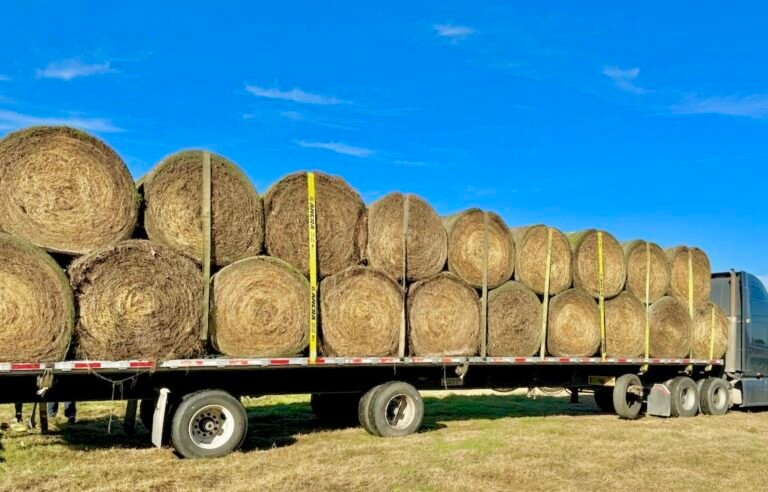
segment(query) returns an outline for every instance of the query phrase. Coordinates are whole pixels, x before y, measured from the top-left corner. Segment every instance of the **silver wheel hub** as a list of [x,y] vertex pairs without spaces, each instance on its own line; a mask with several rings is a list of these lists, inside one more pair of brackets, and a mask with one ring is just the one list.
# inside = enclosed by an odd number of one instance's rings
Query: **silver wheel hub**
[[232,437],[234,433],[234,415],[226,408],[219,405],[208,405],[198,410],[191,419],[189,425],[189,436],[194,444],[204,449],[215,449],[227,443]]

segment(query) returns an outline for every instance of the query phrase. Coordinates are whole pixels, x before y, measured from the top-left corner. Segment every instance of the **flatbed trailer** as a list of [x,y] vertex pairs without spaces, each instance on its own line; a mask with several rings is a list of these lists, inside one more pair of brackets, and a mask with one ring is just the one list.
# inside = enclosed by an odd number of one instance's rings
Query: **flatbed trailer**
[[768,313],[768,295],[756,276],[733,272],[713,276],[713,298],[730,316],[729,347],[725,359],[558,357],[319,357],[312,363],[308,357],[278,358],[211,358],[156,361],[68,361],[52,363],[0,363],[0,402],[86,401],[91,400],[142,400],[139,414],[155,445],[171,444],[183,457],[218,457],[238,449],[247,433],[247,419],[240,397],[274,394],[311,393],[313,411],[323,418],[356,418],[369,433],[387,438],[409,435],[419,429],[424,409],[419,390],[559,387],[568,388],[577,399],[579,392],[593,392],[597,405],[626,419],[637,419],[644,408],[651,415],[686,417],[702,413],[722,416],[732,405],[753,406],[768,404],[768,381],[752,368],[768,366],[768,344],[761,353],[751,350],[759,342],[752,331],[762,328],[768,335],[768,315],[760,328],[753,317],[758,311]]

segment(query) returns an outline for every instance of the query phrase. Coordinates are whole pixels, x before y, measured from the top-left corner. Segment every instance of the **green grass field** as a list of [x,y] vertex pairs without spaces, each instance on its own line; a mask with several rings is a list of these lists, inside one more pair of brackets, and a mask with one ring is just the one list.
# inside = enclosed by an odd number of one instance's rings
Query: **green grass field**
[[[768,413],[733,412],[723,417],[700,416],[686,419],[645,418],[631,422],[598,412],[590,396],[584,395],[580,404],[572,404],[562,396],[538,396],[534,401],[523,394],[461,393],[426,392],[425,397],[425,422],[421,433],[398,440],[372,437],[359,427],[325,428],[312,415],[306,395],[246,399],[249,418],[249,436],[242,451],[217,460],[180,460],[169,449],[151,448],[148,433],[138,423],[136,435],[126,436],[122,428],[123,403],[81,403],[78,423],[53,425],[51,434],[5,432],[1,439],[4,463],[0,463],[0,489],[5,490],[62,490],[85,489],[114,490],[286,489],[339,490],[510,490],[592,489],[607,490],[755,490],[763,487],[762,477],[768,466]],[[11,405],[1,405],[0,422],[8,422],[14,413]],[[109,415],[113,414],[112,435],[107,434]]]

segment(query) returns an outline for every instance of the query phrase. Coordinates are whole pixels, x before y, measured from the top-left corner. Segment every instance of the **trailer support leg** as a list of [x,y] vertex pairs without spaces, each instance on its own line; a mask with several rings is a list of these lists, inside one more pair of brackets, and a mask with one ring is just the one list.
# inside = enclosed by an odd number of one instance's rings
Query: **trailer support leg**
[[42,401],[39,405],[39,415],[40,431],[42,435],[48,434],[48,422],[47,403]]
[[124,432],[128,435],[134,434],[136,421],[137,412],[138,400],[128,400],[126,404],[126,408],[125,413],[123,424]]
[[571,388],[570,398],[570,402],[571,404],[575,404],[579,403],[579,389],[577,388]]

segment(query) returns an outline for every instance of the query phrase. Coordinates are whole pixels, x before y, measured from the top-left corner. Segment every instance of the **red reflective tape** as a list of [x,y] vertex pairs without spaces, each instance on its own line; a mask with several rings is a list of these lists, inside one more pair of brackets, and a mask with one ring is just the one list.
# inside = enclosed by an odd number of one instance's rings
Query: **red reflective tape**
[[317,365],[326,363],[325,362],[325,358],[321,358],[319,357],[315,359],[315,364]]
[[624,363],[628,362],[628,359],[624,358],[618,358],[618,362],[620,363]]
[[524,357],[516,357],[513,362],[520,363],[526,362],[526,358]]
[[150,361],[130,361],[129,363],[129,367],[132,368],[149,368],[154,367],[154,363]]
[[290,364],[290,359],[270,359],[269,362],[270,365],[286,365]]
[[684,364],[688,364],[690,363],[690,359],[686,358],[687,359],[682,359],[682,363]]
[[393,363],[398,361],[398,359],[394,358],[380,358],[379,361],[379,363]]
[[449,357],[441,357],[440,360],[441,363],[450,363],[455,361],[455,358]]
[[657,358],[655,359],[651,359],[651,362],[654,363],[660,363],[661,361],[661,359],[657,359]]
[[560,359],[559,357],[559,362],[563,362],[565,363],[570,362],[571,359],[566,357],[561,357]]
[[17,370],[19,371],[34,370],[38,370],[43,368],[43,364],[37,363],[11,363],[11,371]]
[[353,364],[360,364],[364,361],[363,360],[362,358],[352,358],[351,360],[350,358],[350,363]]
[[233,359],[228,359],[227,361],[227,365],[232,366],[245,366],[249,365],[249,361],[247,360]]
[[72,365],[74,369],[98,369],[102,367],[102,363],[100,362],[76,362]]

